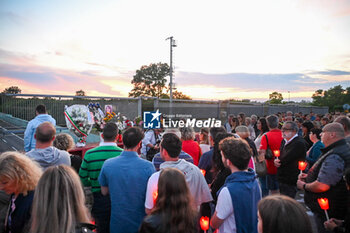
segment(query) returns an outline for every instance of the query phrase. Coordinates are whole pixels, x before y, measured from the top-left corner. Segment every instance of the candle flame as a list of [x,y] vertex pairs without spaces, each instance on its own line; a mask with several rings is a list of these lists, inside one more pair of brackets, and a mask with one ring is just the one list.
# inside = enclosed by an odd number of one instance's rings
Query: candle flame
[[200,169],[200,170],[203,175],[204,177],[206,173],[206,171],[204,169]]
[[326,210],[330,209],[329,208],[329,203],[327,198],[319,198],[318,200],[319,206],[320,204],[321,209]]
[[158,195],[158,190],[154,190],[153,195],[153,202],[155,203],[157,199]]
[[299,161],[299,170],[304,171],[307,165],[308,164],[304,161]]
[[279,157],[280,155],[280,151],[278,150],[274,150],[273,152],[275,156],[275,157]]
[[209,217],[205,216],[204,216],[200,218],[200,224],[201,228],[203,231],[207,231],[209,228]]

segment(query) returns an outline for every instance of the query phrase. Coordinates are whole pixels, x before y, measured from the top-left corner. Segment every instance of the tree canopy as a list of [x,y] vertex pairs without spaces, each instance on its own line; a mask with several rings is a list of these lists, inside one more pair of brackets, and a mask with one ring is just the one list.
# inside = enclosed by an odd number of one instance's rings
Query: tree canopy
[[12,87],[5,88],[3,92],[1,93],[8,94],[21,94],[21,89],[17,86],[10,86]]
[[276,92],[274,92],[270,94],[269,95],[269,103],[274,104],[281,104],[283,99],[283,98],[282,94],[275,91]]
[[350,87],[348,87],[344,89],[341,85],[337,85],[327,90],[324,90],[320,89],[316,90],[312,97],[313,100],[312,105],[319,106],[328,106],[330,111],[341,110],[343,109],[343,105],[346,104],[350,104]]
[[[138,70],[136,70],[136,74],[133,76],[133,80],[131,82],[134,86],[132,90],[129,93],[129,97],[135,97],[144,96],[162,98],[170,98],[168,93],[169,93],[170,88],[167,82],[166,77],[170,75],[170,68],[168,64],[164,63],[159,63],[155,64],[153,63],[147,66],[145,65]],[[191,99],[190,97],[176,90],[173,93],[173,99]]]
[[81,90],[80,90],[76,91],[75,97],[76,96],[86,96],[85,91]]

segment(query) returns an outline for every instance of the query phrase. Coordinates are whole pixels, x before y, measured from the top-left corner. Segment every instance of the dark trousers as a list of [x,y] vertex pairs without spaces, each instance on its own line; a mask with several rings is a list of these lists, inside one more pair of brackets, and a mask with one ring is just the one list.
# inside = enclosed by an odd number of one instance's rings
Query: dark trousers
[[261,176],[263,177],[259,177],[260,187],[261,187],[262,197],[268,196],[269,194],[269,190],[267,186],[267,176]]
[[97,233],[109,233],[110,231],[110,223],[111,207],[110,196],[108,195],[105,196],[100,193],[96,192],[93,193],[94,201],[92,209],[92,215],[95,220],[95,223],[97,227]]
[[296,195],[297,191],[297,189],[296,185],[292,185],[283,183],[279,183],[280,194],[288,196],[294,199]]

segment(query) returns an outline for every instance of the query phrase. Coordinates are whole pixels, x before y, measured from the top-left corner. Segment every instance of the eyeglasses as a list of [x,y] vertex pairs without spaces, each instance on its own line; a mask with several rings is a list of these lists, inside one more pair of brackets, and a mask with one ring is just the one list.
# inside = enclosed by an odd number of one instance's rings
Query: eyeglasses
[[294,129],[292,129],[282,128],[282,132],[286,131],[290,131]]

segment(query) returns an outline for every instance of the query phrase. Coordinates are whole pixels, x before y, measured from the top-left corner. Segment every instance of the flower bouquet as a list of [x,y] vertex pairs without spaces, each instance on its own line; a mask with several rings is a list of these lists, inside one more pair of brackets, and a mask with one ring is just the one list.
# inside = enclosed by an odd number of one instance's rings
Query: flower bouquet
[[85,146],[86,140],[86,138],[90,132],[94,123],[94,119],[92,114],[90,112],[88,107],[84,105],[73,105],[69,107],[66,106],[65,109],[64,113],[66,121],[67,128],[71,131],[78,137],[79,137],[78,143],[76,145],[77,147],[81,147]]
[[143,121],[141,116],[137,116],[134,120],[134,125],[138,126],[142,128],[143,126]]
[[106,123],[109,122],[113,122],[117,125],[119,132],[119,137],[118,141],[121,141],[121,135],[122,133],[125,129],[133,126],[133,122],[129,120],[123,115],[120,113],[110,112],[112,113],[107,112],[105,118],[103,119]]
[[102,110],[99,104],[100,103],[89,103],[88,107],[90,112],[93,114],[94,120],[94,125],[97,130],[97,131],[102,132],[105,124],[104,119],[105,115]]

